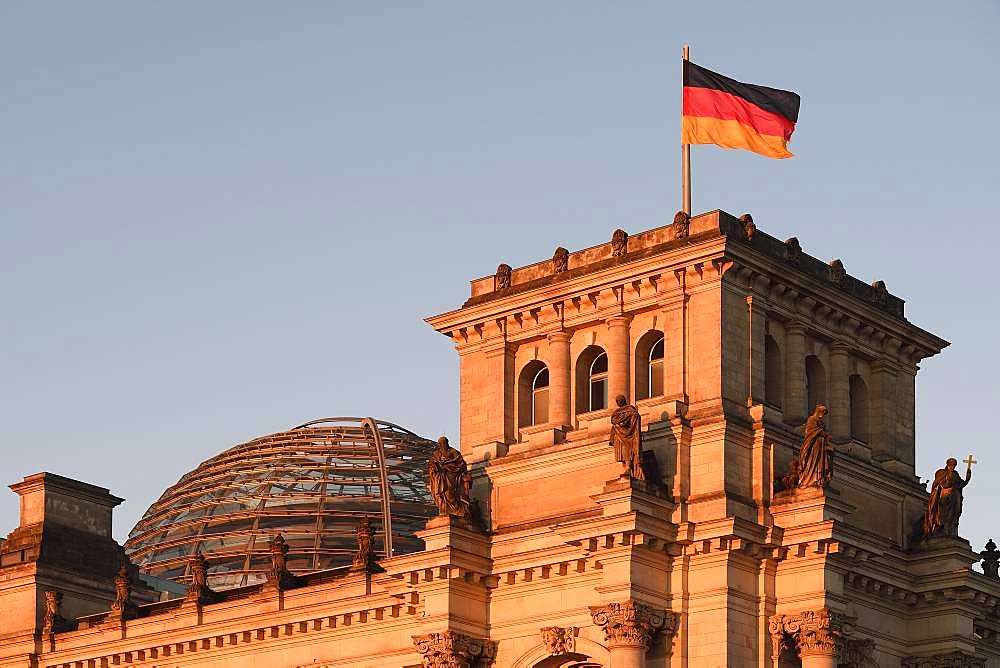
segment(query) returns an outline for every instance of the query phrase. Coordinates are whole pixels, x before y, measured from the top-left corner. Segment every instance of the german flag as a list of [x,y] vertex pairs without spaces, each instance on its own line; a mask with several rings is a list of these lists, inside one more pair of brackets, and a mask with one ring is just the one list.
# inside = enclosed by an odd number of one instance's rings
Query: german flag
[[683,72],[682,144],[713,144],[732,149],[746,149],[773,159],[793,157],[787,148],[797,120],[801,98],[794,92],[739,82],[685,60]]

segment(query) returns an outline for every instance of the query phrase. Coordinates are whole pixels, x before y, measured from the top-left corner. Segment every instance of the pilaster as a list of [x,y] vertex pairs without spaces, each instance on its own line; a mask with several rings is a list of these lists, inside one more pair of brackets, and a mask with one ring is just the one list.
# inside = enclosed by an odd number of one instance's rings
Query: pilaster
[[831,436],[835,443],[846,443],[851,439],[850,424],[850,395],[848,362],[849,358],[849,350],[846,344],[842,342],[835,342],[829,346],[829,356],[831,369],[829,382],[830,392],[828,423]]
[[871,397],[871,443],[873,457],[878,460],[896,459],[895,445],[896,437],[896,398],[897,370],[894,364],[885,360],[879,360],[871,365],[872,392]]
[[797,425],[804,423],[808,414],[806,389],[805,348],[805,330],[803,325],[799,323],[788,323],[785,328],[786,355],[785,374],[785,394],[783,410],[785,421],[790,424]]

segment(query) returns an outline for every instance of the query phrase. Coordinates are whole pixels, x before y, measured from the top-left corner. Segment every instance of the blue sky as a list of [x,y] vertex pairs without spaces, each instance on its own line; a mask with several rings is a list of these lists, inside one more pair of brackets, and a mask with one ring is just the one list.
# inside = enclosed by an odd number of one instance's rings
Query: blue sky
[[[1000,6],[995,1],[787,3],[545,2],[47,3],[6,1],[0,5],[0,290],[7,315],[0,324],[0,483],[44,469],[97,483],[128,499],[116,512],[115,534],[120,540],[159,493],[197,463],[231,445],[324,415],[376,415],[430,437],[457,433],[457,358],[450,344],[421,320],[461,304],[471,278],[550,256],[557,244],[574,250],[606,240],[617,226],[633,232],[668,223],[679,206],[679,50],[688,41],[694,61],[738,79],[798,91],[803,103],[789,161],[706,147],[693,149],[694,210],[751,211],[760,228],[782,239],[795,234],[810,255],[842,258],[849,272],[867,281],[880,279],[907,301],[908,318],[954,343],[942,356],[925,361],[918,382],[918,473],[928,478],[947,456],[974,452],[981,462],[968,489],[962,532],[978,547],[1000,527],[991,523],[1000,492],[986,482],[1000,473],[992,416],[998,403],[996,276],[1000,41]],[[0,504],[0,533],[17,525],[17,498],[8,492]]]

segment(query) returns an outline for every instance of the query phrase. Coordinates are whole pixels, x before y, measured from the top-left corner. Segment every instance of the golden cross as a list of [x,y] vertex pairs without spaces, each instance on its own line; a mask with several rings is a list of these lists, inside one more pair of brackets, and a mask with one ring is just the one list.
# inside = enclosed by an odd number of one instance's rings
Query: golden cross
[[971,465],[979,463],[974,459],[972,454],[970,453],[967,459],[963,460],[962,461],[967,464],[968,468],[971,468]]

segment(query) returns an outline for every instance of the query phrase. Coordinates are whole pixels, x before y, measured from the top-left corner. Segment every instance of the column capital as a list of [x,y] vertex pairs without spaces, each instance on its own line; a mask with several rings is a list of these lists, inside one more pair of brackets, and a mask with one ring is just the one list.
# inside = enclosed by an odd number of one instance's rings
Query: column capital
[[826,608],[805,611],[792,615],[774,615],[769,618],[769,631],[772,642],[772,656],[777,661],[783,652],[795,646],[800,657],[809,656],[836,656],[845,643],[844,628],[846,621],[843,616]]
[[633,318],[631,315],[621,314],[606,318],[606,324],[609,329],[615,327],[627,327]]
[[655,635],[661,631],[672,637],[677,629],[679,616],[674,613],[655,608],[629,599],[622,602],[614,602],[601,606],[590,606],[593,623],[602,628],[609,648],[620,647],[638,647],[648,649]]
[[422,665],[426,668],[470,668],[492,660],[495,653],[495,644],[490,641],[475,638],[448,630],[443,632],[414,636],[412,638],[418,652],[421,656]]

